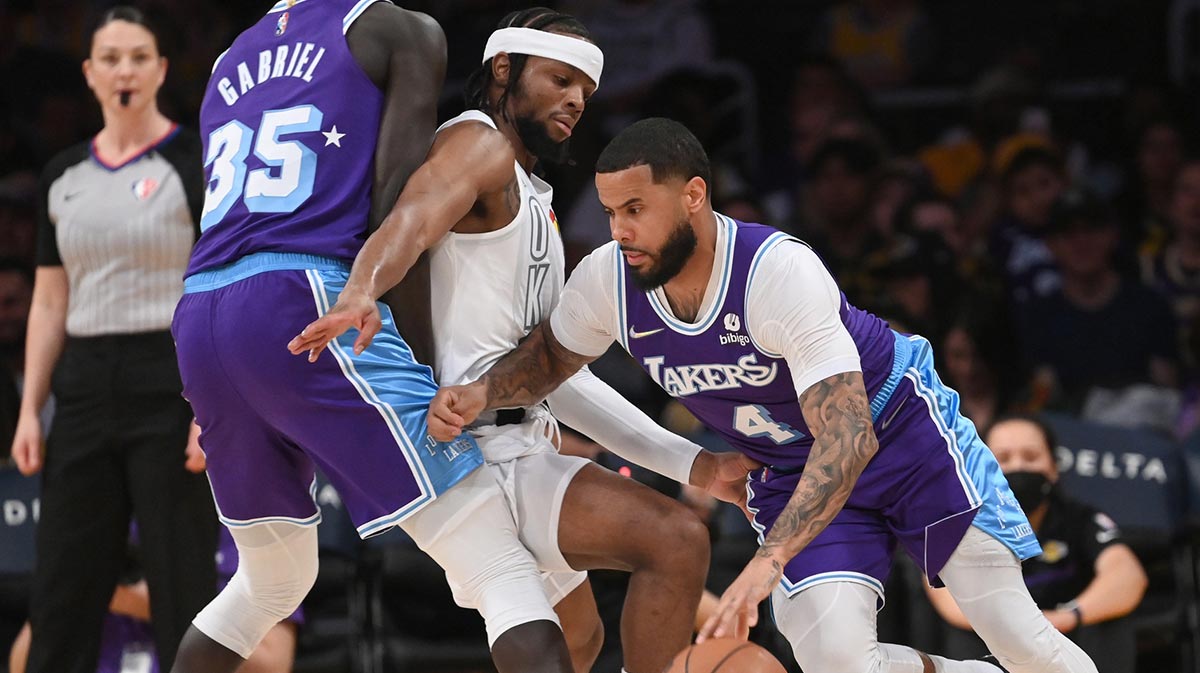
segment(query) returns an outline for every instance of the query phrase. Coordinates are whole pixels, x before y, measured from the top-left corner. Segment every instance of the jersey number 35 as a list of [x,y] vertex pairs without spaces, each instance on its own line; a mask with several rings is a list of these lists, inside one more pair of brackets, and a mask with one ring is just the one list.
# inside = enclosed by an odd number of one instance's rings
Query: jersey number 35
[[[288,108],[264,111],[257,133],[238,120],[231,121],[216,129],[209,135],[204,167],[211,169],[201,220],[201,229],[206,230],[222,220],[240,198],[248,211],[259,213],[293,212],[312,195],[317,162],[317,153],[297,140],[279,140],[282,135],[320,130],[323,118],[322,112],[312,104]],[[248,172],[246,162],[251,148],[265,166]]]

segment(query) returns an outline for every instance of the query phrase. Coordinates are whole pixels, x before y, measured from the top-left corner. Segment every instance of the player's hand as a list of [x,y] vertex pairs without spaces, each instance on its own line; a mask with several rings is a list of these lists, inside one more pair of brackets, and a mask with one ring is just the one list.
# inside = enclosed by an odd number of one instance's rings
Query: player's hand
[[200,428],[193,419],[190,425],[188,439],[185,451],[185,469],[190,472],[198,474],[203,472],[206,468],[206,457],[199,444]]
[[430,435],[440,442],[449,442],[461,435],[467,425],[474,421],[486,406],[486,388],[481,382],[477,381],[470,384],[440,388],[431,402],[428,414],[428,428]]
[[737,505],[745,510],[747,495],[746,484],[749,473],[762,467],[762,464],[749,458],[738,452],[718,452],[714,454],[716,459],[714,477],[707,490],[714,498]]
[[758,617],[758,605],[769,596],[782,579],[783,565],[773,557],[756,555],[737,578],[723,594],[714,613],[705,623],[698,633],[697,643],[712,638],[733,638],[744,640],[748,638],[749,629],[756,625]]
[[43,465],[44,442],[40,418],[35,414],[28,414],[20,416],[15,432],[11,452],[12,457],[21,473],[26,476],[30,476],[40,471]]
[[323,316],[308,325],[287,346],[292,354],[297,355],[307,351],[309,362],[315,362],[317,358],[330,342],[352,328],[357,329],[360,333],[354,344],[354,355],[360,354],[370,345],[375,335],[382,329],[382,320],[378,306],[374,299],[365,294],[347,290],[343,290],[334,306]]
[[746,482],[748,474],[752,471],[761,468],[761,464],[737,452],[715,452],[704,450],[697,455],[689,479],[690,485],[698,487],[717,499],[737,505],[749,516],[746,506]]

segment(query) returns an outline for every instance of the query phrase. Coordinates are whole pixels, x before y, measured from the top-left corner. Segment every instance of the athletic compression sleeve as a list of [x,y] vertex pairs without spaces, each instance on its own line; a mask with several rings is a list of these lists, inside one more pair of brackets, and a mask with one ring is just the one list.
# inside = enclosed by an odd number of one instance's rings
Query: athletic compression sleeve
[[584,367],[548,396],[547,400],[554,415],[562,422],[592,439],[613,453],[624,459],[684,484],[688,484],[693,462],[703,448],[665,429]]

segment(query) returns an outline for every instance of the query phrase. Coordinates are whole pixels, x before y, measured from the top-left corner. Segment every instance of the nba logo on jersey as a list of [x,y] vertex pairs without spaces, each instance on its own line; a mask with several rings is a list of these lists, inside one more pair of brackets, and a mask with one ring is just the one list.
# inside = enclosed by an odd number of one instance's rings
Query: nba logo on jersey
[[552,225],[554,226],[555,230],[560,230],[559,224],[555,213],[552,207],[549,210],[549,218]]
[[275,35],[279,36],[283,35],[287,28],[289,19],[289,12],[285,11],[279,18],[276,26]]
[[143,178],[133,183],[132,188],[133,195],[140,201],[144,201],[151,196],[158,186],[158,182],[153,178]]

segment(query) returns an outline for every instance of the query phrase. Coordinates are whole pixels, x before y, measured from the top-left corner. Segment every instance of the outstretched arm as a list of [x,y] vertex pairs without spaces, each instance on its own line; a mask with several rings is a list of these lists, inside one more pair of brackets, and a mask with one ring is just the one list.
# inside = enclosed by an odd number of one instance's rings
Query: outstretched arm
[[480,379],[468,384],[441,388],[430,405],[429,418],[429,433],[439,441],[451,441],[482,412],[490,409],[524,407],[540,402],[553,390],[582,367],[597,357],[578,354],[568,349],[555,338],[547,320],[538,325],[519,345],[494,364]]
[[427,159],[413,175],[379,229],[370,236],[356,257],[349,280],[331,310],[307,327],[287,345],[292,354],[308,352],[310,361],[314,361],[327,344],[350,328],[361,331],[354,345],[355,354],[362,353],[382,326],[376,300],[401,280],[424,251],[436,243],[466,215],[482,195],[500,191],[515,180],[512,147],[502,135],[481,123],[469,122],[456,125],[439,134]]
[[[427,155],[434,137],[438,99],[444,78],[446,59],[445,37],[437,22],[425,15],[385,3],[375,3],[350,29],[346,39],[356,61],[385,94],[375,159],[369,232],[374,232],[394,205],[405,184]],[[383,294],[383,300],[390,306],[398,328],[419,362],[432,362],[433,353],[427,265],[423,255],[399,284]]]
[[608,451],[636,464],[681,483],[696,486],[725,501],[740,504],[746,499],[745,483],[748,472],[762,466],[736,452],[713,453],[659,425],[639,408],[583,367],[548,395],[547,400],[556,418],[605,447]]

